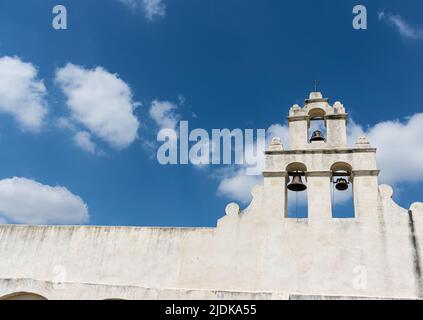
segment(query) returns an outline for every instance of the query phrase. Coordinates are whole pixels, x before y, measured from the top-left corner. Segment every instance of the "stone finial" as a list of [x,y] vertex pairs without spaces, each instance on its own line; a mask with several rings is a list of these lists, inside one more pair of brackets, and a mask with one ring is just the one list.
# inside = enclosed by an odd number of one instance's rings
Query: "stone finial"
[[297,104],[296,104],[292,106],[290,110],[290,115],[293,116],[298,115],[302,112],[302,108]]
[[269,151],[283,151],[284,149],[281,140],[282,139],[278,137],[274,137],[272,140],[271,144],[269,146]]
[[366,148],[370,147],[370,142],[366,136],[361,136],[357,138],[356,147],[359,148]]
[[320,92],[311,92],[309,96],[309,100],[322,99],[323,97],[322,93]]
[[227,205],[225,211],[228,216],[237,216],[240,212],[240,208],[238,204],[235,203],[231,203]]
[[311,92],[309,96],[309,99],[306,99],[305,102],[306,105],[314,103],[328,103],[329,100],[327,98],[323,98],[323,96],[321,92]]
[[345,108],[341,102],[337,101],[336,101],[333,106],[333,107],[335,114],[344,114],[345,112]]
[[273,137],[271,144],[274,145],[280,145],[281,143],[281,138],[279,137]]

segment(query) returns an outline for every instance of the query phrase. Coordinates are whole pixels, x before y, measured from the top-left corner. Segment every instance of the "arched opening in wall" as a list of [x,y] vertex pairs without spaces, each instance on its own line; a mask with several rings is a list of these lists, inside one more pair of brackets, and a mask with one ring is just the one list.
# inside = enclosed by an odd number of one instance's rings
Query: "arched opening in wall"
[[346,218],[355,218],[354,198],[353,191],[352,166],[347,163],[343,162],[338,162],[333,164],[331,168],[332,182],[331,190],[332,208],[332,217],[335,218],[345,219]]
[[302,163],[292,163],[287,166],[286,171],[288,174],[287,182],[285,190],[286,194],[286,206],[285,211],[287,214],[287,218],[298,219],[304,219],[308,218],[308,212],[307,189],[307,181],[306,177],[307,167]]
[[47,300],[47,298],[37,294],[29,292],[17,292],[15,293],[9,294],[0,298],[0,300],[28,300],[26,301],[33,300]]
[[327,133],[325,117],[326,113],[323,109],[317,108],[310,110],[309,115],[308,131],[308,139],[309,143],[314,144],[319,144],[326,142]]

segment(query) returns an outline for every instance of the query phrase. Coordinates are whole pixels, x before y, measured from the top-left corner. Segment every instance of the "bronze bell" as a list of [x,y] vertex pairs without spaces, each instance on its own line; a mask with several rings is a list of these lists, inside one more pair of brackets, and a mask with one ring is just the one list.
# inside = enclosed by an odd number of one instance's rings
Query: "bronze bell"
[[306,190],[307,188],[307,187],[302,181],[301,175],[299,173],[295,173],[293,176],[292,181],[287,185],[288,190],[295,192],[301,192]]
[[325,141],[325,139],[321,132],[322,131],[317,130],[315,131],[314,131],[310,140],[310,143],[320,141]]
[[348,188],[348,184],[349,184],[347,180],[344,178],[340,178],[336,181],[336,185],[335,186],[337,190],[342,191],[346,191]]

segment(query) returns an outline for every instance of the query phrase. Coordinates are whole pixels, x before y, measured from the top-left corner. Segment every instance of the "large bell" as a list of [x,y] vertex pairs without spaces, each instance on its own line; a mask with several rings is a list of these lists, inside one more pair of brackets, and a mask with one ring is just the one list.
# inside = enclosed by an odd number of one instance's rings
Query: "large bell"
[[315,131],[314,131],[310,140],[310,143],[320,141],[325,141],[325,139],[321,132],[322,131],[317,130]]
[[307,188],[307,187],[302,181],[301,175],[299,174],[294,174],[291,182],[287,185],[288,190],[295,192],[301,192],[306,190]]
[[339,178],[336,182],[336,185],[335,186],[337,190],[342,191],[346,191],[348,188],[348,182],[347,180],[343,178]]

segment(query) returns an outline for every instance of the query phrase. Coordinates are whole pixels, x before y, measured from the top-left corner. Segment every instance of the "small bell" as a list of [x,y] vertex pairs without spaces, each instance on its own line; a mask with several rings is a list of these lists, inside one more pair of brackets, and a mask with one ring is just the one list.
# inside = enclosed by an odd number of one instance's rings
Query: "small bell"
[[342,191],[346,191],[348,188],[348,184],[349,184],[347,180],[344,178],[339,178],[338,180],[337,178],[336,184],[335,186],[337,190]]
[[321,141],[325,141],[325,139],[321,132],[322,131],[317,130],[315,131],[314,131],[310,140],[310,143],[315,142]]
[[295,192],[301,192],[306,190],[307,188],[307,187],[302,181],[301,175],[297,173],[296,172],[293,176],[292,181],[287,185],[288,190]]

